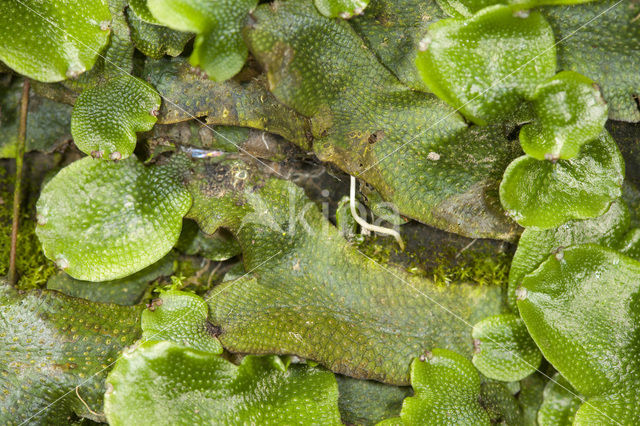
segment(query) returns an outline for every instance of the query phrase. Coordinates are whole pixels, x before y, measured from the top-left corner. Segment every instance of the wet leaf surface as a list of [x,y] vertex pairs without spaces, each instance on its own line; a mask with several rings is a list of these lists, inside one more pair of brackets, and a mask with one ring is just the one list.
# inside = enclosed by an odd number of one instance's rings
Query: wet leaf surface
[[190,60],[193,65],[201,67],[212,80],[223,81],[232,77],[240,71],[247,58],[247,49],[241,37],[240,32],[246,21],[249,13],[257,4],[257,0],[147,0],[147,6],[157,21],[175,30],[193,33],[197,34]]
[[329,17],[338,17],[348,19],[356,15],[361,15],[367,6],[370,0],[314,0],[316,6],[322,15]]
[[591,219],[566,222],[558,227],[545,230],[533,228],[527,228],[522,234],[519,241],[517,250],[513,258],[509,274],[508,302],[512,308],[517,309],[516,300],[516,290],[520,285],[524,277],[535,270],[545,260],[560,249],[574,245],[591,244],[596,244],[606,247],[617,248],[621,243],[622,238],[627,232],[630,221],[629,210],[623,200],[619,199],[614,202],[604,215]]
[[129,157],[134,151],[136,144],[136,133],[150,130],[156,122],[161,100],[159,95],[150,85],[139,79],[128,75],[113,79],[105,84],[84,91],[78,98],[74,106],[71,122],[71,130],[75,143],[81,151],[89,155],[107,160],[119,160]]
[[564,71],[538,86],[533,96],[532,102],[536,117],[534,122],[523,127],[519,135],[522,148],[526,154],[539,160],[546,160],[569,159],[575,157],[583,145],[601,134],[607,119],[607,106],[601,95],[599,87],[591,80],[574,72]]
[[115,280],[139,271],[159,260],[169,252],[178,239],[182,224],[182,218],[191,205],[191,198],[179,179],[175,167],[171,164],[159,167],[145,167],[134,155],[123,161],[114,163],[86,157],[67,166],[45,185],[37,205],[39,225],[36,230],[46,256],[56,262],[60,268],[76,279],[91,281]]
[[338,388],[333,374],[323,369],[301,365],[287,365],[277,356],[258,357],[249,355],[237,366],[216,355],[181,346],[168,341],[144,343],[134,350],[125,353],[108,377],[108,383],[113,387],[105,394],[105,412],[110,425],[122,425],[135,423],[164,422],[170,418],[181,424],[239,423],[272,425],[301,423],[340,424],[337,401],[338,397]]
[[522,287],[526,292],[518,303],[521,315],[534,339],[546,358],[578,392],[588,398],[575,415],[574,424],[611,423],[613,418],[617,423],[628,424],[637,423],[640,417],[637,389],[640,383],[638,360],[638,329],[640,325],[639,301],[640,263],[609,249],[589,245],[569,248],[561,252],[562,256],[551,256],[538,269],[523,280]]
[[476,349],[472,361],[475,367],[483,374],[492,379],[504,381],[516,381],[522,379],[537,370],[542,360],[542,355],[529,335],[524,323],[520,318],[510,314],[504,314],[486,318],[474,325],[472,335]]
[[69,0],[62,3],[30,0],[3,1],[0,7],[0,59],[19,73],[43,82],[54,82],[77,76],[92,68],[99,53],[109,40],[111,15],[104,1],[98,0]]
[[417,61],[417,65],[426,84],[436,95],[458,110],[472,122],[482,125],[507,118],[524,99],[531,96],[540,82],[554,75],[556,64],[556,55],[552,29],[542,15],[535,11],[521,15],[515,14],[511,8],[504,6],[494,6],[484,9],[469,19],[445,19],[431,25],[427,36],[423,39]]
[[209,310],[207,305],[203,299],[195,294],[176,290],[168,290],[160,293],[159,297],[153,300],[150,307],[143,312],[141,322],[143,333],[142,338],[144,342],[168,340],[187,347],[214,354],[222,354],[222,347],[215,334],[219,332],[212,324],[208,322]]
[[403,407],[399,419],[392,419],[385,421],[381,425],[407,425],[420,424],[424,425],[457,424],[491,425],[489,417],[478,401],[481,389],[481,384],[478,372],[468,360],[454,352],[441,349],[434,349],[422,359],[415,359],[411,365],[411,382],[415,395],[404,400]]
[[640,11],[640,4],[636,1],[605,0],[580,5],[543,8],[542,12],[550,23],[557,41],[563,40],[557,45],[558,53],[558,70],[570,70],[578,72],[597,82],[600,86],[609,108],[609,119],[636,122],[640,121],[640,112],[635,99],[640,93],[640,76],[637,72],[637,65],[640,61],[640,22],[636,19]]
[[622,195],[621,186],[624,179],[624,162],[616,143],[605,130],[598,138],[586,144],[578,156],[570,160],[548,161],[540,161],[528,156],[523,156],[513,161],[506,170],[500,186],[500,198],[505,209],[521,226],[545,229],[557,227],[569,220],[593,218],[604,214],[615,199]]

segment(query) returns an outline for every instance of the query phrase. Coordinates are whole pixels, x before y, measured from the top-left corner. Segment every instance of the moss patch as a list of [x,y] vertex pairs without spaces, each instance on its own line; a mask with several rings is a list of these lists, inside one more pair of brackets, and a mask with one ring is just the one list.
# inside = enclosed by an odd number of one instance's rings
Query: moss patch
[[[35,233],[35,203],[37,199],[37,188],[24,180],[26,193],[23,197],[23,207],[21,211],[18,239],[18,251],[16,261],[18,276],[17,288],[22,289],[43,288],[48,280],[56,271],[54,264],[44,257],[38,238]],[[0,171],[0,277],[8,274],[11,240],[11,232],[13,201],[13,185],[15,178],[9,171],[10,167],[2,167]]]

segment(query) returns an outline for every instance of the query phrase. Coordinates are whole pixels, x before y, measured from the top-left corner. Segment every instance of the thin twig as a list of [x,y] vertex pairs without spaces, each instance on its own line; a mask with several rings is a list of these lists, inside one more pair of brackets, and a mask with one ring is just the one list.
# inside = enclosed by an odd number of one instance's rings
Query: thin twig
[[18,239],[19,221],[21,198],[21,186],[23,162],[25,147],[26,131],[26,127],[28,111],[30,80],[25,77],[24,81],[21,101],[20,116],[19,131],[16,150],[16,177],[14,187],[12,227],[10,256],[9,269],[9,283],[14,286],[17,278],[16,267],[16,260]]

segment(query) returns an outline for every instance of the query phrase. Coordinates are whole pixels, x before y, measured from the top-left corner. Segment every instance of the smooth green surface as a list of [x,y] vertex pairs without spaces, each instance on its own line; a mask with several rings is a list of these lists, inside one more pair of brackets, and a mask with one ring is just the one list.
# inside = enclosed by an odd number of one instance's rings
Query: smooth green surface
[[191,198],[179,179],[179,174],[171,164],[163,166],[144,166],[134,155],[123,161],[114,163],[86,157],[67,166],[45,185],[37,205],[39,225],[36,231],[42,243],[45,255],[56,262],[58,266],[74,278],[89,281],[104,281],[118,279],[139,271],[159,260],[169,252],[178,239],[182,224],[182,218],[190,208]]
[[[71,138],[69,129],[71,117],[71,106],[53,101],[38,95],[31,90],[29,100],[25,147],[26,153],[35,150],[48,153],[59,147]],[[15,158],[18,136],[20,109],[20,102],[22,94],[22,79],[18,78],[0,84],[0,158]]]
[[604,97],[609,105],[609,119],[636,122],[640,121],[640,111],[634,97],[640,95],[640,75],[637,71],[640,60],[640,21],[636,19],[640,11],[640,3],[633,1],[605,0],[580,5],[542,8],[541,11],[545,16],[553,29],[556,41],[563,40],[558,45],[558,69],[575,71],[592,79],[601,86]]
[[[212,232],[218,225],[234,228],[242,250],[247,275],[235,281],[228,281],[213,289],[208,296],[212,323],[221,327],[220,342],[231,352],[293,354],[322,363],[333,371],[356,377],[403,385],[409,382],[409,364],[414,357],[434,347],[454,349],[471,357],[472,347],[469,328],[465,322],[475,322],[487,316],[503,312],[502,289],[497,286],[483,286],[461,283],[439,286],[428,280],[412,276],[394,266],[375,263],[353,248],[323,216],[298,187],[289,182],[272,179],[261,181],[258,176],[249,174],[245,179],[225,179],[225,185],[218,184],[222,172],[236,177],[242,169],[227,163],[204,166],[206,173],[193,175],[194,207],[189,215],[197,218],[207,232]],[[240,198],[225,196],[233,187]]]
[[552,379],[554,380],[548,382],[544,390],[544,399],[537,415],[537,421],[540,426],[569,426],[573,424],[575,413],[583,402],[570,384],[559,374],[555,374]]
[[506,170],[500,186],[500,198],[503,206],[509,215],[521,225],[525,227],[535,227],[543,229],[554,228],[569,220],[594,218],[603,214],[609,209],[612,201],[621,196],[621,186],[624,179],[624,161],[616,144],[608,132],[604,131],[599,137],[583,146],[578,156],[570,160],[561,160],[557,162],[541,161],[525,155],[513,161]]
[[361,15],[367,6],[370,0],[314,0],[316,7],[324,16],[331,17],[340,17],[345,19],[349,19],[355,15]]
[[77,76],[93,67],[99,53],[109,40],[111,15],[105,1],[101,0],[76,0],[48,1],[44,2],[36,0],[5,0],[0,5],[0,60],[19,73],[33,79],[45,82],[54,82]]
[[202,351],[215,354],[222,354],[222,346],[215,336],[216,329],[208,321],[208,306],[202,298],[192,293],[175,290],[168,290],[160,293],[159,297],[153,300],[150,307],[143,312],[141,322],[143,333],[142,338],[144,342],[167,340]]
[[343,20],[324,18],[308,0],[295,0],[278,4],[277,9],[261,4],[252,15],[257,22],[252,28],[246,30],[246,39],[252,53],[266,70],[271,92],[281,101],[311,119],[311,130],[314,137],[313,149],[318,157],[371,184],[386,201],[394,203],[402,214],[438,228],[472,237],[514,239],[519,229],[505,217],[497,199],[497,185],[508,162],[519,154],[520,149],[516,141],[509,141],[506,137],[512,129],[510,124],[490,126],[486,128],[468,127],[461,117],[433,95],[413,90],[403,84],[381,63],[349,24]]
[[517,249],[512,261],[509,273],[508,302],[513,309],[517,310],[515,293],[525,275],[532,272],[545,260],[560,248],[584,244],[596,244],[607,247],[615,248],[623,246],[623,238],[628,229],[630,221],[629,210],[622,199],[615,200],[606,213],[601,216],[592,219],[569,221],[556,228],[542,230],[534,228],[526,228],[520,238]]
[[484,375],[492,379],[504,381],[518,381],[534,372],[540,366],[542,355],[529,335],[524,323],[520,318],[510,314],[504,314],[486,318],[474,325],[472,333],[475,349],[472,361],[475,367]]
[[490,425],[490,419],[486,412],[479,403],[481,384],[478,372],[469,361],[457,353],[442,349],[434,349],[421,359],[415,359],[411,365],[411,384],[414,390],[414,396],[405,398],[399,420],[392,419],[380,424],[387,425],[401,424],[406,425]]
[[92,415],[75,393],[76,388],[90,409],[97,413],[102,413],[102,395],[104,391],[104,380],[110,364],[116,359],[122,348],[133,343],[139,335],[140,307],[128,307],[96,303],[69,297],[54,291],[37,290],[20,293],[3,282],[0,285],[0,363],[0,423],[4,425],[35,424],[67,424],[69,417],[76,415],[86,416],[96,421],[104,421],[104,417]]
[[576,156],[583,145],[598,136],[603,131],[607,118],[608,109],[597,85],[591,80],[575,72],[567,71],[560,73],[538,86],[532,98],[533,106],[536,116],[534,122],[523,127],[520,132],[520,143],[526,154],[540,160],[547,160],[570,159]]
[[157,116],[161,102],[160,97],[153,87],[138,78],[127,75],[111,80],[103,85],[86,90],[79,96],[74,106],[71,122],[71,130],[75,143],[82,152],[107,160],[119,160],[129,157],[133,152],[136,145],[136,133],[150,130],[157,120]]
[[127,11],[126,14],[131,33],[131,38],[136,48],[147,56],[159,59],[165,55],[178,56],[184,49],[188,41],[193,38],[193,34],[185,32],[177,31],[162,26],[147,22],[143,19],[130,7]]
[[437,0],[438,4],[448,13],[454,17],[469,17],[486,7],[498,4],[508,5],[515,10],[521,10],[546,5],[557,5],[586,3],[594,0]]
[[520,313],[531,335],[547,359],[571,384],[574,388],[588,399],[580,408],[575,417],[574,424],[609,424],[613,422],[624,424],[637,424],[640,419],[640,403],[637,390],[640,385],[640,364],[638,335],[640,328],[640,263],[609,249],[588,245],[569,248],[563,251],[561,256],[552,256],[535,271],[524,279],[522,285],[527,294],[518,301]]
[[338,387],[333,374],[322,369],[300,365],[286,365],[276,356],[257,357],[247,355],[238,367],[219,356],[163,341],[145,343],[131,351],[125,352],[108,377],[108,383],[112,386],[105,395],[105,412],[110,425],[150,424],[163,424],[170,420],[172,424],[188,425],[199,424],[251,424],[270,425],[293,424],[341,424],[338,409]]
[[47,289],[56,290],[73,297],[81,298],[96,302],[124,305],[133,305],[139,302],[144,293],[151,283],[162,276],[168,276],[173,272],[174,253],[170,253],[157,262],[138,272],[122,279],[97,283],[77,280],[62,271],[47,280]]
[[193,50],[190,59],[192,65],[201,67],[208,76],[215,81],[222,81],[231,78],[241,70],[247,58],[247,49],[241,36],[240,31],[245,24],[249,13],[257,4],[258,0],[148,0],[147,5],[154,17],[161,23],[175,30],[196,33],[196,37]]
[[554,45],[554,35],[548,23],[540,13],[535,11],[525,14],[515,14],[511,8],[499,5],[486,8],[469,19],[444,19],[431,25],[428,33],[421,43],[417,64],[423,79],[431,91],[476,124],[484,125],[508,117],[524,99],[531,96],[539,83],[555,74],[556,64],[556,51]]

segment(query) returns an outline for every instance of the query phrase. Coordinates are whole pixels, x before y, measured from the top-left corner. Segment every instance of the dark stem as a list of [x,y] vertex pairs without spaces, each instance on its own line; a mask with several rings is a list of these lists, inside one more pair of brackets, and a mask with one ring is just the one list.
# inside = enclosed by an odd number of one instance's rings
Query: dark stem
[[26,130],[29,98],[30,80],[25,78],[23,85],[23,89],[21,101],[20,118],[19,131],[16,152],[16,176],[14,188],[12,227],[9,267],[9,283],[14,286],[17,280],[16,265],[16,261],[18,237],[19,221],[21,198],[21,186],[23,162],[25,148]]

